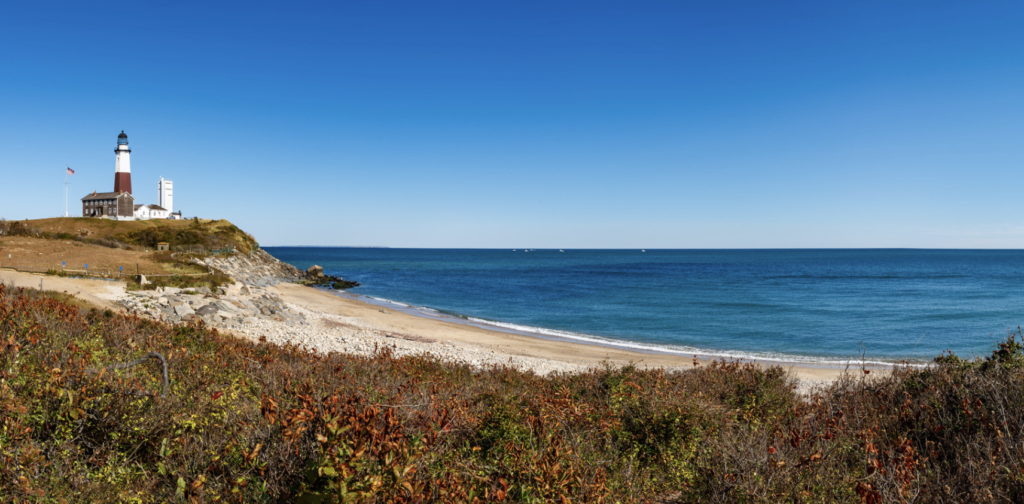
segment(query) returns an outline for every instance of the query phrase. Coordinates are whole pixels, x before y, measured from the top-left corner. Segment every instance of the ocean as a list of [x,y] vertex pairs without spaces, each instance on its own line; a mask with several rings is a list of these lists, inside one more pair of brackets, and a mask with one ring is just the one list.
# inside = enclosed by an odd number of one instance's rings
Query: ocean
[[926,362],[948,349],[963,357],[989,354],[997,342],[1024,321],[1024,251],[868,249],[814,250],[623,250],[427,249],[266,247],[273,256],[303,269],[318,263],[326,272],[363,284],[347,293],[428,316],[452,317],[462,321],[545,337],[578,340],[641,350],[704,356],[719,356],[820,364]]

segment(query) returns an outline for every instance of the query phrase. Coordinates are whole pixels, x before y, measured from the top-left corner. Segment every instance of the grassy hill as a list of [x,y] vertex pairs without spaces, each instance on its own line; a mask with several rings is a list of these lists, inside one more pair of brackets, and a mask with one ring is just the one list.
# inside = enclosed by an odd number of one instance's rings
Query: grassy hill
[[104,244],[115,244],[110,242],[155,249],[158,242],[168,242],[173,249],[199,245],[208,250],[228,248],[233,248],[240,253],[246,254],[259,247],[255,239],[225,219],[172,220],[120,221],[105,219],[79,217],[75,218],[55,218],[19,221],[7,221],[0,225],[0,232],[4,232],[4,225],[8,228],[5,234],[76,240]]

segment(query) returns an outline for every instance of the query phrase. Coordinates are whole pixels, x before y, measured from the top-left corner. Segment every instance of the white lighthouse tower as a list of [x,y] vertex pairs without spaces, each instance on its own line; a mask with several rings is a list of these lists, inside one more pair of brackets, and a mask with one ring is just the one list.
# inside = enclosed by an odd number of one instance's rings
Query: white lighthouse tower
[[161,177],[158,183],[158,205],[168,211],[168,213],[173,213],[173,182],[165,179]]
[[118,137],[117,144],[115,151],[115,177],[114,192],[119,193],[123,192],[132,193],[130,166],[130,155],[131,151],[128,145],[127,135],[122,131]]

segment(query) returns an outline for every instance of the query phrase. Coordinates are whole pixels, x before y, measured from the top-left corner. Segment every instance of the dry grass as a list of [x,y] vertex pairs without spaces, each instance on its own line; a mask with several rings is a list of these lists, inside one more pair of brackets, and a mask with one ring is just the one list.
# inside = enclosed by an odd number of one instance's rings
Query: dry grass
[[[144,274],[167,274],[175,271],[168,271],[167,266],[176,266],[172,263],[166,263],[156,260],[153,253],[107,247],[73,241],[14,236],[4,238],[4,244],[0,246],[0,266],[9,267],[51,269],[60,270],[65,262],[68,269],[81,270],[87,263],[91,272],[104,272],[109,271],[116,275],[120,267],[124,267],[125,274],[135,274],[137,266],[139,271]],[[193,267],[189,267],[189,272],[199,272]]]
[[[54,218],[19,221],[32,228],[53,233],[67,233],[75,235],[83,235],[84,230],[88,232],[85,236],[92,238],[104,238],[113,239],[120,235],[132,232],[151,229],[161,229],[176,230],[187,229],[194,222],[190,220],[177,220],[161,219],[138,221],[117,221],[109,219],[77,217],[69,218]],[[218,222],[203,218],[200,222],[204,224]]]
[[47,237],[65,240],[84,240],[110,246],[128,246],[154,250],[159,242],[168,242],[173,247],[179,246],[200,245],[207,249],[226,248],[234,247],[238,252],[247,254],[257,246],[255,239],[226,220],[197,219],[193,220],[175,220],[161,219],[141,221],[117,221],[108,219],[76,217],[72,218],[55,218],[19,221],[0,221],[0,234],[5,228],[13,226],[24,236],[35,237]]
[[[32,269],[39,271],[85,270],[88,264],[88,273],[117,276],[121,273],[130,277],[139,273],[152,276],[161,275],[180,275],[170,279],[183,278],[187,275],[208,273],[208,268],[189,263],[193,256],[187,253],[155,252],[155,246],[160,241],[167,241],[181,249],[196,243],[206,249],[214,247],[233,247],[243,253],[255,246],[255,240],[226,221],[136,221],[120,222],[103,219],[62,218],[33,221],[0,221],[0,235],[5,236],[0,248],[0,266]],[[183,282],[193,284],[194,280],[173,281],[166,279],[162,283],[175,286]]]

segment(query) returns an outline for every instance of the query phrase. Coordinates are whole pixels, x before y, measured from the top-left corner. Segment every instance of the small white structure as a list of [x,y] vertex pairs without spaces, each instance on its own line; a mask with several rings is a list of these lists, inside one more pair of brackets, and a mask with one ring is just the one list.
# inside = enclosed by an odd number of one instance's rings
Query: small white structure
[[173,213],[173,181],[165,180],[162,176],[158,183],[158,205],[167,210],[168,214]]
[[148,205],[135,205],[134,212],[134,216],[135,220],[166,219],[170,218],[170,212],[167,210],[157,205],[152,204]]

